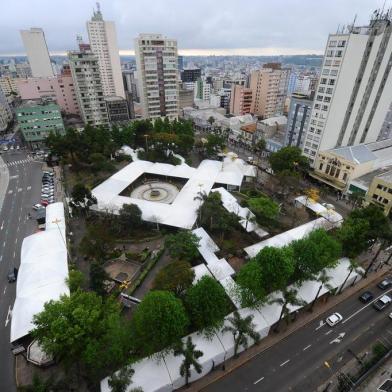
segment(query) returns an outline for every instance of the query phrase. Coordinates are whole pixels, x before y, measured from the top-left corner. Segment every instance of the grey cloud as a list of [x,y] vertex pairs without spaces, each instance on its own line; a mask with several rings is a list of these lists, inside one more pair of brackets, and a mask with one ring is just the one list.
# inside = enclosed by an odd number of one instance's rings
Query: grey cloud
[[[337,26],[351,22],[355,14],[359,23],[366,24],[374,8],[382,6],[383,0],[250,0],[152,0],[146,1],[124,0],[102,0],[101,5],[104,19],[116,21],[119,48],[126,50],[133,49],[133,39],[139,32],[160,32],[168,36],[178,39],[180,49],[196,49],[269,48],[299,48],[322,52],[328,33],[336,30]],[[90,0],[17,0],[3,4],[0,16],[0,53],[23,53],[23,47],[19,33],[20,28],[43,27],[50,51],[62,51],[74,48],[76,35],[81,34],[87,39],[85,23],[91,17],[95,2]]]

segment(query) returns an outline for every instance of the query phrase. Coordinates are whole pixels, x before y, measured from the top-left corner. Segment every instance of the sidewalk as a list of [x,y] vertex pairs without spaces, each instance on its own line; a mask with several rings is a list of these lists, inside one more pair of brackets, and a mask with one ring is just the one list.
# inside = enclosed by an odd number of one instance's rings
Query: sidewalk
[[8,167],[4,165],[4,161],[1,156],[0,159],[0,167],[1,165],[0,174],[0,211],[1,211],[3,204],[6,192],[8,188],[9,180],[9,172]]
[[379,280],[382,276],[388,272],[388,266],[384,266],[382,269],[368,276],[368,278],[360,281],[353,286],[346,289],[339,295],[330,297],[325,301],[320,300],[314,307],[312,313],[305,311],[299,313],[296,320],[286,327],[284,323],[281,324],[282,326],[281,332],[275,333],[271,330],[270,334],[257,345],[251,347],[245,351],[237,358],[231,358],[225,362],[225,370],[223,370],[221,365],[204,377],[194,382],[187,388],[184,387],[179,390],[196,392],[201,390],[211,384],[224,377],[229,373],[235,370],[247,362],[260,353],[270,348],[307,324],[318,318],[341,302],[358,292],[362,290],[370,284]]

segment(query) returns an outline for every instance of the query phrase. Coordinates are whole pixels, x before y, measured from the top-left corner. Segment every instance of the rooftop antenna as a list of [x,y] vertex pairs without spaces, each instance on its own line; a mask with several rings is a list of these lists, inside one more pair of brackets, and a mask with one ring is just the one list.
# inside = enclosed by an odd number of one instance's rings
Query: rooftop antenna
[[339,32],[340,24],[338,24],[337,30],[337,34],[339,34]]
[[100,4],[101,3],[97,2],[96,1],[97,13],[98,13],[102,12],[100,10]]

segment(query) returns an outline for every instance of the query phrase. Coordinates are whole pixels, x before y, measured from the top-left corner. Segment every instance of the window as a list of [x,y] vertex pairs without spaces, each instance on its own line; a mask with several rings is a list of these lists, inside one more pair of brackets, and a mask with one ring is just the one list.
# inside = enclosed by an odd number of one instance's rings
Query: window
[[320,83],[321,84],[326,84],[327,82],[327,78],[321,78]]
[[345,182],[347,179],[347,175],[346,171],[343,175],[343,181]]
[[320,163],[319,168],[320,172],[323,168],[323,163]]
[[383,188],[381,184],[378,184],[377,187],[377,189],[383,190],[381,189]]
[[331,85],[334,85],[335,83],[335,79],[329,79],[329,83],[327,84]]

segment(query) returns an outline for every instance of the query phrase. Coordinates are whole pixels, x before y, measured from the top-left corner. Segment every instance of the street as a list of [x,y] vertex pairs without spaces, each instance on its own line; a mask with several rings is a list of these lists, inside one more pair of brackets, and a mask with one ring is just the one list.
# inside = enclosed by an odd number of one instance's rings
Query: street
[[[309,392],[314,391],[334,373],[338,371],[347,361],[353,358],[353,354],[346,350],[350,349],[356,354],[378,340],[392,348],[392,320],[387,317],[392,308],[387,308],[383,311],[379,312],[374,309],[371,303],[364,305],[358,299],[358,293],[338,305],[331,311],[290,335],[272,347],[257,355],[251,360],[214,383],[202,390],[207,392],[228,391],[284,391]],[[335,311],[341,313],[344,319],[341,323],[332,328],[325,324],[324,319]],[[374,285],[370,287],[376,298],[388,292],[392,293],[392,288],[384,292]],[[324,364],[325,360],[330,364],[330,370]]]
[[[15,297],[16,283],[8,283],[7,278],[8,271],[14,267],[19,267],[20,261],[20,251],[23,238],[34,233],[37,227],[35,220],[28,218],[28,213],[32,212],[31,206],[40,201],[41,171],[41,163],[32,161],[24,151],[11,150],[0,155],[0,176],[6,179],[8,169],[9,183],[5,191],[3,204],[0,194],[0,322],[0,390],[7,392],[16,390],[14,371],[14,357],[11,351],[10,340],[10,328],[12,313],[12,309]],[[3,187],[7,183],[0,178],[0,183]]]

